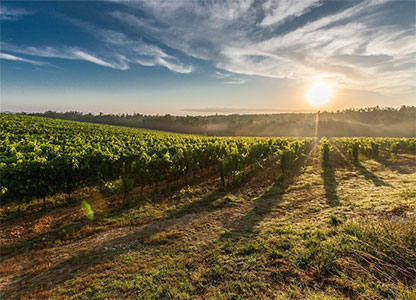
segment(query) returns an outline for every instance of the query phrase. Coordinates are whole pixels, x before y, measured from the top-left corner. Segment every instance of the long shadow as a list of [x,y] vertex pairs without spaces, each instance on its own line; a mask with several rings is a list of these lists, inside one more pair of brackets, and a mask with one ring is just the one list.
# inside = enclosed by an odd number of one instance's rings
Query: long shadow
[[340,203],[337,193],[337,188],[338,184],[335,178],[334,174],[334,170],[331,166],[327,168],[323,168],[321,175],[322,178],[324,183],[325,192],[325,196],[327,200],[327,203],[331,206],[338,206]]
[[309,149],[308,154],[302,157],[298,160],[289,176],[285,176],[281,175],[278,179],[275,184],[270,187],[262,196],[255,200],[253,208],[245,215],[238,219],[233,221],[228,227],[232,230],[227,234],[234,233],[253,233],[256,226],[265,218],[270,214],[277,204],[281,202],[284,195],[299,173],[301,168],[304,164],[307,156],[311,153],[312,149]]
[[[370,180],[377,186],[387,186],[392,187],[392,185],[391,184],[386,182],[380,178],[378,176],[367,169],[360,162],[356,162],[352,164],[365,178],[366,180]],[[343,159],[342,160],[346,162],[347,162],[341,150],[332,143],[331,144],[332,146],[336,151]]]
[[[75,220],[70,224],[41,233],[9,245],[2,245],[1,257],[5,258],[11,255],[15,255],[23,252],[29,249],[34,249],[38,250],[46,248],[58,241],[64,241],[68,239],[65,237],[68,233],[80,230],[85,226],[95,224],[83,219]],[[125,205],[118,205],[109,210],[105,215],[96,217],[111,218],[115,218],[122,215],[127,209],[135,207],[140,208],[142,204],[148,203],[144,197],[141,197],[136,199],[132,199]],[[164,193],[165,196],[172,196],[182,188],[189,185],[197,185],[204,181],[217,177],[214,173],[209,173],[204,176],[199,176],[188,180],[179,185],[175,185]],[[190,211],[194,209],[191,205],[182,208],[171,216],[183,214],[188,210]],[[162,192],[158,190],[156,191],[152,190],[143,195],[153,199],[159,194]],[[90,230],[81,237],[86,238],[103,230]],[[250,176],[250,172],[246,173],[240,177],[248,179]],[[203,204],[201,201],[194,205],[199,206]],[[80,202],[72,205],[80,206]],[[153,202],[157,202],[157,200],[153,200]],[[152,220],[148,222],[155,221],[156,220]]]
[[[253,208],[246,214],[228,224],[222,224],[228,230],[211,243],[220,246],[214,250],[204,252],[205,254],[202,258],[198,257],[193,259],[189,264],[198,264],[202,260],[206,263],[217,263],[217,251],[237,254],[240,255],[246,255],[256,250],[252,249],[250,244],[246,249],[244,244],[239,244],[246,240],[251,240],[252,236],[257,235],[258,231],[255,229],[259,223],[269,215],[277,205],[281,202],[283,197],[300,172],[301,167],[304,165],[307,158],[305,156],[298,160],[295,167],[289,175],[284,176],[280,175],[274,184],[258,198],[254,202]],[[212,277],[209,267],[203,275],[204,276]],[[227,278],[225,277],[219,280],[227,280]],[[225,262],[223,263],[227,264],[230,262]]]
[[247,214],[240,218],[234,221],[228,226],[233,233],[240,233],[244,232],[248,233],[252,233],[254,229],[266,216],[270,214],[277,204],[281,202],[283,196],[287,190],[290,185],[287,181],[283,179],[279,179],[272,187],[260,197],[255,200],[254,207]]
[[401,174],[411,174],[415,172],[415,170],[411,170],[408,166],[416,166],[416,162],[414,158],[410,161],[407,158],[405,161],[398,163],[400,162],[392,162],[382,157],[378,157],[373,159],[382,164],[386,167],[392,171],[396,171],[400,173]]
[[359,162],[357,162],[353,164],[361,174],[364,175],[364,176],[366,180],[370,180],[377,186],[386,186],[393,187],[391,184],[386,182],[377,176],[377,175],[365,168],[366,167]]
[[[92,249],[82,251],[76,255],[38,274],[38,272],[28,272],[14,276],[5,290],[24,292],[26,295],[31,292],[29,288],[33,289],[34,284],[38,293],[47,290],[51,283],[54,286],[65,281],[72,279],[81,272],[87,270],[91,267],[108,262],[121,255],[125,254],[133,248],[141,248],[152,245],[145,243],[149,238],[175,225],[182,216],[189,215],[188,222],[199,217],[198,212],[202,211],[207,212],[219,209],[213,205],[214,201],[236,189],[243,184],[247,183],[259,170],[253,170],[231,183],[226,190],[222,188],[218,188],[206,195],[201,199],[188,204],[170,213],[166,216],[149,224],[144,225],[139,229],[133,233],[104,242]],[[17,296],[13,292],[13,295],[4,295],[11,297]],[[123,246],[128,244],[128,248]]]
[[[146,241],[154,235],[163,231],[174,225],[179,217],[190,212],[194,212],[198,209],[214,209],[211,204],[222,195],[226,193],[221,189],[216,189],[201,199],[191,203],[172,213],[167,216],[152,223],[144,225],[138,230],[126,236],[118,237],[102,243],[92,249],[81,251],[76,255],[38,274],[36,272],[28,272],[14,276],[5,290],[9,290],[14,294],[4,294],[4,296],[12,298],[17,296],[16,292],[24,291],[25,295],[36,289],[37,292],[48,290],[48,282],[54,286],[75,277],[80,272],[88,270],[91,267],[111,261],[115,258],[126,253],[131,249],[143,248],[147,246]],[[192,221],[192,218],[197,218],[197,215],[191,217],[188,221]],[[123,246],[130,245],[127,247]]]
[[348,160],[342,152],[334,143],[330,142],[332,147],[332,150],[330,154],[331,156],[331,165],[332,169],[340,168],[343,169],[352,169],[353,167],[349,160]]
[[[54,244],[57,240],[64,241],[65,239],[64,235],[72,232],[80,230],[86,223],[85,221],[81,221],[74,222],[68,225],[63,226],[56,229],[41,233],[31,237],[9,245],[2,245],[1,254],[1,258],[4,259],[10,256],[14,256],[19,254],[29,249],[38,250],[43,249],[49,247],[50,243]],[[91,232],[92,235],[98,232]],[[84,238],[88,236],[84,236]]]

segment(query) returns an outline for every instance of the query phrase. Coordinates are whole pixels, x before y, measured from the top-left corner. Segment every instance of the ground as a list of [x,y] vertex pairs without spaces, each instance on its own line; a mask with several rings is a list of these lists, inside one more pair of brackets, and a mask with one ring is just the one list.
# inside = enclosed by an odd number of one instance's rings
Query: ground
[[[3,299],[272,299],[416,299],[415,285],[416,265],[416,228],[414,215],[416,211],[416,156],[404,154],[376,159],[363,158],[359,164],[352,165],[335,146],[331,152],[331,167],[323,170],[317,146],[313,146],[300,160],[290,176],[282,177],[278,166],[274,160],[252,169],[229,184],[226,189],[219,188],[219,178],[211,173],[159,192],[146,191],[142,197],[139,191],[131,193],[129,207],[121,207],[118,195],[100,194],[96,188],[80,190],[70,205],[61,206],[55,198],[58,207],[38,210],[23,216],[11,214],[12,208],[2,207],[1,241],[2,253],[0,288]],[[82,205],[82,200],[88,202],[94,212],[94,218],[89,219]]]

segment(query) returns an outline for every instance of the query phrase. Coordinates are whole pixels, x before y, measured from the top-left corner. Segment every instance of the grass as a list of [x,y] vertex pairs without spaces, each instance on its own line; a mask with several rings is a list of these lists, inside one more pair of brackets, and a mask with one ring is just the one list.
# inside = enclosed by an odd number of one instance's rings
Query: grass
[[[322,172],[316,148],[299,165],[290,178],[279,179],[279,170],[273,163],[232,184],[227,190],[218,189],[218,178],[182,187],[172,192],[133,201],[130,207],[112,207],[95,192],[81,199],[88,202],[94,212],[95,219],[89,220],[80,205],[47,210],[34,216],[25,216],[4,221],[2,225],[2,262],[0,288],[7,299],[208,299],[416,299],[416,220],[412,212],[416,212],[416,168],[411,164],[413,157],[403,156],[387,158],[388,166],[378,161],[366,160],[360,162],[368,174],[353,166],[336,165],[336,157],[331,157],[331,165]],[[13,238],[12,230],[22,231],[18,238]],[[408,171],[404,173],[395,167],[396,163]]]

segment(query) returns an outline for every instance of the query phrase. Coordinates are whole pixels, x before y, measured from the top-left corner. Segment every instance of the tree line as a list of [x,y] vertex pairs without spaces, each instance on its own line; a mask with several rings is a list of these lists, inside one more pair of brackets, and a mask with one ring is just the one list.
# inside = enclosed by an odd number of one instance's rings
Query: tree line
[[[73,111],[65,112],[48,111],[41,113],[32,113],[31,115],[51,118],[131,127],[160,130],[180,133],[222,136],[314,136],[315,121],[316,113],[247,114],[241,115],[237,114],[227,115],[193,116],[155,115],[147,115],[138,113],[130,114],[96,114]],[[318,135],[330,137],[353,136],[366,136],[371,137],[380,136],[403,137],[411,137],[416,135],[416,106],[403,106],[399,108],[382,108],[377,106],[367,108],[349,109],[332,112],[320,111]]]

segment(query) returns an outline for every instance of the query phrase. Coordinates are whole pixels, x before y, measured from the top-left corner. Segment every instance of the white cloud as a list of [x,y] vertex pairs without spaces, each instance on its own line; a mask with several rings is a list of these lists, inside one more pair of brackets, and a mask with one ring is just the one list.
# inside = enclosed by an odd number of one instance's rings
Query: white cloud
[[[272,32],[273,28],[308,12],[322,4],[320,0],[298,1],[266,1],[261,6],[252,6],[252,1],[233,1],[225,3],[193,2],[183,1],[132,1],[124,4],[147,12],[149,18],[138,17],[130,13],[118,12],[112,16],[134,30],[145,32],[152,38],[167,46],[197,58],[212,61],[216,67],[234,74],[256,75],[276,78],[307,79],[318,77],[329,79],[334,85],[390,94],[411,89],[415,86],[415,68],[413,63],[416,53],[416,43],[414,25],[405,30],[402,25],[383,24],[382,19],[390,14],[384,5],[388,0],[370,0],[345,2],[345,8],[325,16],[312,18],[301,26],[285,32]],[[221,71],[216,77],[225,77]],[[230,80],[229,82],[237,82],[243,80]],[[259,18],[262,12],[264,17]]]
[[106,67],[114,68],[114,66],[113,65],[98,58],[91,55],[80,50],[73,50],[72,53],[74,56],[75,57],[81,60],[89,61],[90,62]]
[[[179,73],[190,73],[196,68],[186,60],[186,56],[209,61],[220,70],[213,76],[228,84],[243,83],[247,78],[241,75],[256,75],[276,78],[305,79],[319,77],[327,79],[337,86],[372,91],[387,94],[403,92],[414,89],[416,73],[415,62],[416,53],[415,24],[403,25],[399,19],[383,23],[383,18],[387,18],[395,2],[385,5],[387,0],[344,1],[338,10],[330,13],[323,8],[327,4],[320,0],[297,1],[293,0],[266,0],[262,3],[253,0],[213,1],[166,0],[156,1],[134,0],[130,1],[116,1],[120,7],[107,15],[113,21],[127,29],[122,32],[116,30],[99,28],[81,21],[65,19],[89,32],[101,42],[102,47],[95,51],[73,47],[21,47],[6,45],[5,51],[35,56],[84,60],[104,67],[125,70],[136,64],[144,66],[160,66]],[[296,22],[301,15],[303,21],[296,26]],[[314,12],[322,9],[318,15]]]
[[158,57],[156,60],[157,63],[162,66],[166,67],[166,68],[175,72],[182,73],[190,73],[195,69],[191,66],[185,66],[179,63],[175,62],[169,61],[161,57]]
[[229,78],[232,75],[230,74],[217,71],[215,73],[215,77],[221,79]]
[[264,26],[275,25],[280,24],[287,20],[301,15],[305,13],[310,10],[310,9],[319,5],[321,0],[305,0],[301,1],[291,0],[268,0],[263,4],[263,8],[266,12],[264,18],[259,25]]
[[226,84],[242,84],[246,82],[247,82],[247,80],[242,78],[233,78],[230,80],[228,80],[223,83]]
[[113,62],[108,62],[84,51],[80,49],[72,47],[54,47],[48,46],[44,47],[24,46],[18,46],[8,43],[2,42],[0,47],[4,50],[16,53],[39,57],[52,58],[56,58],[87,61],[104,67],[109,67],[115,69],[124,70],[128,69],[128,65],[127,65],[123,56],[116,56]]
[[226,73],[218,71],[216,71],[214,76],[215,78],[224,80],[226,80],[222,82],[225,84],[242,84],[246,82],[247,82],[247,78],[243,78],[236,76],[235,75],[235,74],[230,73]]
[[47,63],[31,60],[27,59],[16,56],[9,54],[4,53],[0,53],[0,59],[10,60],[15,61],[23,62],[31,64],[41,66],[39,65],[44,65]]
[[113,51],[117,53],[123,53],[124,57],[129,57],[129,62],[132,63],[136,62],[137,63],[144,66],[162,66],[174,72],[181,73],[191,73],[195,68],[191,65],[186,65],[182,63],[178,59],[173,56],[168,54],[156,45],[144,42],[140,40],[134,40],[130,39],[123,33],[111,30],[96,30],[99,34],[103,36],[106,43],[110,44]]
[[[88,23],[63,16],[61,16],[62,19],[71,23],[89,32],[105,44],[104,49],[108,57],[118,57],[120,62],[123,64],[119,69],[128,69],[130,64],[136,63],[145,66],[162,66],[174,72],[181,73],[189,73],[194,70],[194,66],[184,64],[177,58],[168,54],[158,46],[149,42],[145,42],[140,38],[130,38],[122,32],[110,29],[102,29]],[[110,14],[114,17],[125,17],[129,18],[129,16],[120,15],[120,12],[116,11]],[[107,62],[86,59],[104,66],[109,66]]]
[[135,59],[135,62],[143,66],[162,66],[172,71],[179,73],[190,73],[194,70],[193,66],[186,66],[173,59],[170,61],[168,61],[161,57],[156,57],[158,58],[150,58],[146,59],[138,58]]

